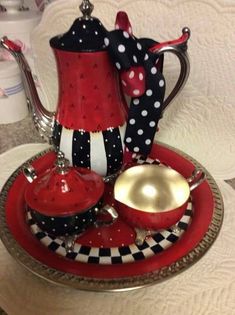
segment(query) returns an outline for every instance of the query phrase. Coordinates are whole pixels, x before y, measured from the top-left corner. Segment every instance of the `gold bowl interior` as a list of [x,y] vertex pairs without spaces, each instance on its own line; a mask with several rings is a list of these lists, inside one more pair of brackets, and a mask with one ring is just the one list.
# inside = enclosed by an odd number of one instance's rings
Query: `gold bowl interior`
[[117,179],[114,186],[114,198],[124,204],[134,209],[150,213],[156,213],[169,211],[177,208],[183,205],[188,200],[190,193],[190,188],[186,179],[175,170],[163,166],[153,165],[138,165],[125,170]]

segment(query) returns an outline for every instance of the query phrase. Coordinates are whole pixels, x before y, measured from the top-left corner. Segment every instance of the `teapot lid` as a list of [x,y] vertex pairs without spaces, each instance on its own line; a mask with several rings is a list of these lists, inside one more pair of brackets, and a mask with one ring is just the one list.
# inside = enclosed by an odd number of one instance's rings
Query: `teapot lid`
[[80,9],[83,14],[83,16],[76,19],[69,30],[64,34],[53,37],[50,41],[51,47],[57,49],[66,51],[77,52],[89,52],[96,51],[105,50],[106,47],[104,43],[104,39],[107,35],[107,31],[100,21],[100,20],[90,15],[93,9],[93,5],[87,0],[83,0],[82,4],[80,5]]
[[51,216],[58,216],[71,215],[83,212],[96,205],[103,194],[104,190],[104,183],[102,177],[95,173],[95,172],[85,168],[79,167],[78,168],[69,166],[69,161],[64,158],[63,154],[59,153],[54,167],[48,170],[34,179],[32,183],[27,188],[25,192],[25,199],[28,206],[44,215]]

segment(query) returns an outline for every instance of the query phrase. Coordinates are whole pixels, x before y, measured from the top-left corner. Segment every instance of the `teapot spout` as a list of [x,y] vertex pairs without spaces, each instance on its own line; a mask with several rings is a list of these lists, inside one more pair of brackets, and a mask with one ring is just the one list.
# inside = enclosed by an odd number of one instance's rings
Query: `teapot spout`
[[38,95],[37,91],[32,74],[31,70],[27,61],[22,52],[20,47],[6,37],[3,37],[0,41],[0,46],[8,51],[15,59],[18,64],[21,71],[22,76],[29,109],[36,128],[42,137],[48,139],[49,143],[52,143],[52,136],[53,132],[54,120],[55,113],[51,112],[44,108],[42,104]]

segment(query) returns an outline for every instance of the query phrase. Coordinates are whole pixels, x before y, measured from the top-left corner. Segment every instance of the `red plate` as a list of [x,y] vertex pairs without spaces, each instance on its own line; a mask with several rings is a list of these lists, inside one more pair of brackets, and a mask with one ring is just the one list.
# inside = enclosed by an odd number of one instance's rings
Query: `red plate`
[[[188,229],[178,241],[172,246],[166,250],[147,259],[140,260],[133,263],[108,265],[83,263],[64,258],[49,250],[39,242],[32,233],[26,221],[24,193],[27,182],[22,174],[20,169],[13,174],[6,184],[3,189],[1,201],[1,214],[3,218],[0,224],[0,232],[2,240],[9,252],[21,262],[26,267],[38,275],[52,281],[83,289],[100,290],[120,290],[141,287],[153,283],[169,276],[187,267],[200,258],[210,246],[216,237],[222,224],[223,210],[222,200],[215,182],[204,168],[194,160],[181,152],[177,152],[173,149],[156,143],[153,148],[151,155],[152,158],[156,158],[165,163],[180,173],[186,178],[190,176],[196,165],[207,173],[207,180],[194,191],[192,195],[194,206],[194,214],[192,222]],[[54,162],[55,156],[53,152],[41,154],[41,157],[34,157],[32,164],[38,172],[46,170]]]

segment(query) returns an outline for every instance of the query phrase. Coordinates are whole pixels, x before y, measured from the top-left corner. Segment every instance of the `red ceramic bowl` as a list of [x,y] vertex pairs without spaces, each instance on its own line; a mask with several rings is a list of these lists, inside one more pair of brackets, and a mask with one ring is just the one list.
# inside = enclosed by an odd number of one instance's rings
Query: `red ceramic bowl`
[[118,202],[118,206],[117,210],[120,216],[129,224],[134,227],[149,230],[156,230],[168,228],[175,224],[183,215],[186,209],[188,200],[190,196],[190,192],[200,185],[200,184],[205,178],[205,174],[199,170],[195,170],[190,178],[186,179],[180,174],[174,170],[165,166],[151,165],[139,165],[127,169],[116,180],[114,188],[114,197]]
[[179,221],[183,215],[185,211],[187,206],[187,202],[182,206],[176,209],[170,210],[166,212],[158,213],[148,213],[144,211],[135,209],[128,206],[124,204],[119,202],[118,209],[118,213],[123,220],[133,227],[142,229],[147,230],[152,230],[152,231],[169,228]]

